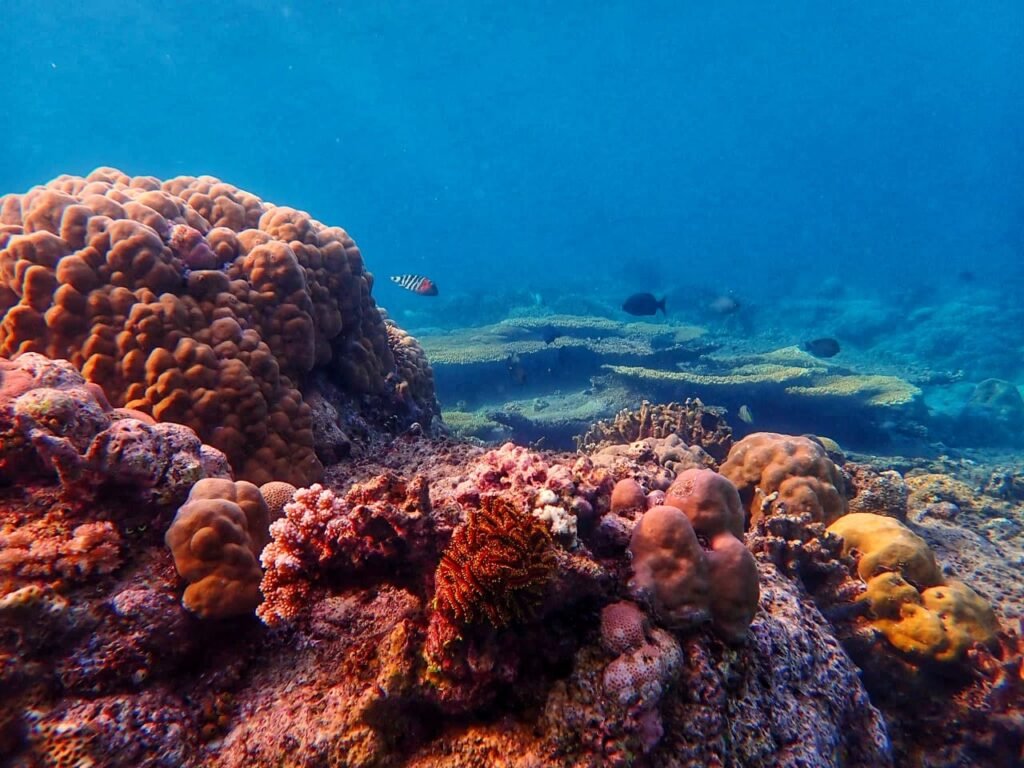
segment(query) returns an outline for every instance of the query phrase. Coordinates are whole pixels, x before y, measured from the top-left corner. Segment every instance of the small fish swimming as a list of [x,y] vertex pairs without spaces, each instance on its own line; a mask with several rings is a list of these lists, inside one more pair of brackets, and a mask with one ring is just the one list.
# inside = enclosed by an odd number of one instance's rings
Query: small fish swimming
[[653,294],[644,292],[634,294],[628,297],[622,305],[622,309],[629,314],[636,316],[650,316],[655,314],[660,309],[662,313],[667,315],[665,304],[665,298],[658,300]]
[[541,337],[545,344],[549,345],[559,338],[565,335],[560,331],[551,327],[544,327],[541,332]]
[[805,342],[802,345],[803,350],[819,358],[831,358],[838,354],[841,350],[839,343],[836,339],[829,337],[824,337]]
[[740,406],[738,413],[738,418],[746,424],[753,424],[754,418],[751,409],[745,404]]
[[724,315],[733,314],[741,308],[741,303],[733,297],[728,295],[719,296],[709,303],[709,308],[716,313]]
[[438,295],[438,289],[436,284],[430,279],[421,275],[411,274],[390,276],[390,280],[405,289],[420,295],[429,296],[434,296]]

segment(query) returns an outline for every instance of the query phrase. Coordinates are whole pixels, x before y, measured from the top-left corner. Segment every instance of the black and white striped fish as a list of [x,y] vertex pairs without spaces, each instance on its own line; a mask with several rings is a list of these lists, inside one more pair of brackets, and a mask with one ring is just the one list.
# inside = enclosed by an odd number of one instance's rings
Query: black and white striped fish
[[405,289],[424,296],[434,296],[438,295],[438,289],[436,284],[430,279],[421,275],[411,274],[390,276],[390,280]]

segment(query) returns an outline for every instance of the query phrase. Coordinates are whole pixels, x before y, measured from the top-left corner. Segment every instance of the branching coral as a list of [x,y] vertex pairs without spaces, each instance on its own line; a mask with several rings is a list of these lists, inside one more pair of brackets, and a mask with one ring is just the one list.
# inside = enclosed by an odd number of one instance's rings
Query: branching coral
[[308,608],[310,591],[328,574],[352,572],[372,567],[386,567],[392,576],[404,566],[433,557],[432,522],[428,486],[422,476],[406,481],[394,475],[386,474],[353,486],[343,498],[317,484],[295,491],[293,500],[284,506],[284,516],[270,525],[271,541],[262,552],[261,560],[265,570],[260,588],[265,598],[256,613],[270,627],[297,621]]
[[646,401],[635,411],[624,409],[610,421],[598,421],[583,435],[576,438],[578,450],[591,453],[613,444],[629,444],[641,439],[666,437],[677,434],[686,444],[699,446],[715,459],[721,461],[727,455],[732,444],[732,430],[725,422],[723,409],[706,406],[698,399],[688,399],[683,403],[674,403],[654,405]]

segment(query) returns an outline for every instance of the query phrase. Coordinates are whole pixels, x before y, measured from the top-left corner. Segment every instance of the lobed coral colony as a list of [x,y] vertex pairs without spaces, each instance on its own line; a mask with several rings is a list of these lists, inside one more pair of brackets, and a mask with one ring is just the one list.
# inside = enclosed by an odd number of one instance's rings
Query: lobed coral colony
[[325,371],[351,393],[381,396],[387,409],[428,422],[435,409],[432,380],[425,358],[405,333],[390,329],[370,295],[373,281],[353,240],[340,228],[327,227],[296,210],[266,204],[250,194],[212,178],[180,177],[163,183],[152,177],[130,177],[113,169],[98,169],[85,178],[63,176],[26,194],[0,197],[0,354],[11,357],[31,351],[67,361],[103,391],[111,404],[192,428],[205,443],[225,453],[240,478],[259,484],[276,479],[307,486],[323,473],[313,445],[313,417],[301,390],[316,372]]
[[376,307],[360,252],[347,233],[208,177],[160,180],[101,169],[0,199],[0,615],[0,761],[10,766],[581,766],[1011,766],[1024,760],[1022,641],[1009,625],[1021,603],[938,558],[943,539],[921,522],[954,504],[924,496],[944,486],[850,460],[826,437],[755,433],[735,441],[722,411],[694,400],[627,411],[588,430],[575,454],[457,442],[429,429],[436,407],[431,369],[420,345]]

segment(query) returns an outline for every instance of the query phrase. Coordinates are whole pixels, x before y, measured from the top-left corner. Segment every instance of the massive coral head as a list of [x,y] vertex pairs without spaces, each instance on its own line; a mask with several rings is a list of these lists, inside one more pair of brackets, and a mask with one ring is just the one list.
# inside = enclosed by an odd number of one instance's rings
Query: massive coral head
[[114,169],[100,168],[84,178],[64,176],[24,194],[3,196],[0,253],[0,353],[11,357],[31,351],[69,361],[89,381],[102,387],[110,403],[193,428],[202,440],[225,453],[239,477],[257,484],[282,479],[302,486],[318,479],[323,469],[315,452],[312,415],[301,387],[317,371],[332,376],[352,397],[375,396],[373,407],[362,407],[365,416],[428,425],[437,408],[429,365],[414,339],[386,325],[371,295],[372,279],[354,242],[341,228],[325,226],[303,212],[271,204],[211,177],[180,177],[163,182],[151,177],[130,177]]

